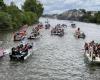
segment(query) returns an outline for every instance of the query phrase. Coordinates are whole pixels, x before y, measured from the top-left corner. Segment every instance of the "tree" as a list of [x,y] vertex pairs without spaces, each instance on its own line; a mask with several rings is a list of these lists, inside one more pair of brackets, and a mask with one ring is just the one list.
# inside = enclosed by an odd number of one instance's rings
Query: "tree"
[[78,9],[85,14],[86,14],[86,10],[84,9]]
[[100,23],[100,11],[99,11],[95,14],[96,22],[96,23]]
[[37,14],[38,18],[39,17],[42,15],[43,11],[43,5],[40,3],[36,1],[38,0],[26,0],[23,7],[24,11],[30,11]]
[[3,30],[12,29],[12,22],[11,18],[9,14],[5,12],[0,12],[0,31],[2,29]]
[[37,22],[37,18],[38,19],[36,14],[31,12],[23,12],[23,17],[22,21],[23,19],[22,23],[25,24],[31,25]]
[[5,9],[6,5],[4,4],[3,0],[0,0],[0,11]]
[[42,4],[36,2],[38,1],[35,0],[26,0],[25,4],[24,5],[24,9],[23,7],[24,11],[19,9],[12,1],[10,6],[6,6],[3,1],[4,0],[0,0],[0,30],[6,30],[13,29],[11,30],[18,28],[19,28],[26,24],[31,25],[35,24],[34,23],[38,22],[39,17],[42,15],[43,11],[43,9]]

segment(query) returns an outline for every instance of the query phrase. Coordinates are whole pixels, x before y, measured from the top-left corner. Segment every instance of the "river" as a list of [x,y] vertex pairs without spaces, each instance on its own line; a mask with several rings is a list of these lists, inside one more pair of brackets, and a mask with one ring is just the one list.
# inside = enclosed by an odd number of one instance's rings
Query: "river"
[[[28,59],[23,62],[13,62],[9,60],[9,56],[7,55],[0,59],[0,80],[100,80],[100,65],[92,65],[87,62],[85,57],[84,54],[83,48],[84,42],[88,42],[92,40],[95,40],[96,42],[100,42],[100,25],[92,24],[90,23],[74,22],[77,26],[78,28],[79,26],[84,33],[85,31],[86,37],[86,39],[85,40],[81,39],[75,39],[75,37],[73,35],[75,29],[72,29],[70,26],[71,22],[66,20],[48,19],[53,28],[55,25],[60,23],[60,24],[64,23],[68,25],[68,28],[65,28],[65,33],[64,37],[52,36],[50,34],[50,30],[41,30],[41,35],[42,35],[40,39],[33,41],[35,45],[34,46],[35,48],[33,54]],[[7,32],[5,33],[0,33],[0,46],[6,49],[10,48],[13,46],[18,44],[18,42],[14,43],[12,38],[13,32]],[[43,23],[45,23],[46,19],[45,18],[41,18],[40,21]],[[32,28],[31,26],[28,30],[30,33],[30,31]]]

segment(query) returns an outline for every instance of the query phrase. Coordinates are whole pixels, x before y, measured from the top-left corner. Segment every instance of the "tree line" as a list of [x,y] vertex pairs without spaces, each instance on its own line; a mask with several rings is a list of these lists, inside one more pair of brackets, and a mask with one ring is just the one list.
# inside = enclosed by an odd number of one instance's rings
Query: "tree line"
[[81,21],[84,22],[95,23],[100,24],[100,11],[87,11],[84,9],[77,9],[79,10],[75,9],[71,9],[73,10],[69,10],[58,15],[57,16],[58,19],[71,20]]
[[[78,19],[81,21],[87,22],[100,24],[100,11],[86,11],[85,9],[81,9],[81,11],[85,14],[83,16]],[[94,13],[93,14],[93,12],[94,12]]]
[[38,22],[38,21],[42,14],[44,9],[43,10],[43,5],[39,2],[36,0],[26,0],[24,3],[24,5],[22,5],[22,9],[20,9],[13,3],[15,2],[11,2],[11,4],[9,6],[5,4],[3,0],[0,0],[0,30],[11,30],[19,28],[26,24],[29,25],[31,25],[37,22]]

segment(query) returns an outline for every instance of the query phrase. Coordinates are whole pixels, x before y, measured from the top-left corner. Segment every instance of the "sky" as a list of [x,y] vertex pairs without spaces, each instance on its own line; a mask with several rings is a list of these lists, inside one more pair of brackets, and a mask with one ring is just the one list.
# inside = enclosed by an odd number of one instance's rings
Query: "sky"
[[[43,4],[44,10],[44,14],[52,14],[61,13],[67,10],[74,9],[83,9],[96,11],[100,10],[100,0],[38,0]],[[18,7],[21,8],[21,6],[25,0],[3,0],[6,2],[4,3],[10,4],[11,1],[14,1],[16,5],[20,6]]]

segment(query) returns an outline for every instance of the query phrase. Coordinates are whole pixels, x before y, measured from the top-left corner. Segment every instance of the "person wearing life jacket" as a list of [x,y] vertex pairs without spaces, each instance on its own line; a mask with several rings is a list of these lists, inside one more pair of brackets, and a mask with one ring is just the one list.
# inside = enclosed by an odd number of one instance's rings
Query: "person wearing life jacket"
[[24,48],[24,52],[28,53],[28,48],[29,50],[28,44],[25,44]]

